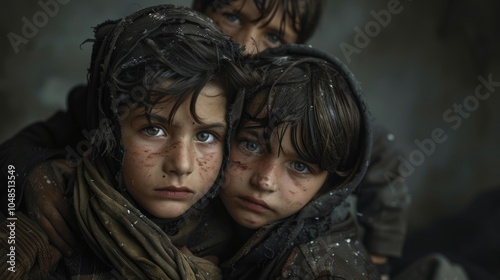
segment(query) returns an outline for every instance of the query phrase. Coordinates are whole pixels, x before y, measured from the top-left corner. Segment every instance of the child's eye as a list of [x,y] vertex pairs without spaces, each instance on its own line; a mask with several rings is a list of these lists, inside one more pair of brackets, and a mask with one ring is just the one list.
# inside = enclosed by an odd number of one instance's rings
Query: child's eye
[[253,141],[248,140],[244,140],[240,142],[240,147],[241,147],[246,150],[253,153],[261,153],[262,151],[262,149],[259,144]]
[[281,36],[274,34],[269,34],[265,36],[267,37],[267,39],[270,43],[274,45],[278,45],[278,46],[282,44],[282,41]]
[[199,141],[206,143],[211,143],[215,142],[216,138],[212,133],[206,132],[200,132],[196,134],[196,139]]
[[294,170],[302,174],[306,174],[311,173],[311,171],[304,163],[300,162],[292,162],[291,165]]
[[152,136],[158,137],[160,136],[164,136],[167,134],[161,128],[154,126],[149,126],[142,129],[147,135]]
[[240,20],[239,16],[233,13],[226,12],[222,14],[225,19],[230,22],[236,24],[240,24]]

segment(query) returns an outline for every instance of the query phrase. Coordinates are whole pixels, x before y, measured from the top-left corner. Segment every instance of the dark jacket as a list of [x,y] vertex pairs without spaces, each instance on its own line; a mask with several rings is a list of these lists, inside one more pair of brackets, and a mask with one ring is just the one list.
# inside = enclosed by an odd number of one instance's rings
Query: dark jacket
[[[18,209],[21,206],[23,190],[26,179],[28,175],[34,168],[45,160],[56,159],[67,159],[75,162],[82,155],[77,151],[80,149],[88,149],[90,145],[85,145],[86,141],[85,134],[89,132],[85,125],[86,121],[86,106],[81,104],[86,104],[86,87],[81,85],[72,89],[67,98],[67,111],[61,111],[57,112],[47,120],[34,123],[28,126],[0,145],[0,160],[2,186],[7,186],[7,171],[9,165],[13,166],[16,172],[15,187],[15,203]],[[6,187],[0,187],[0,211],[7,213],[7,191]]]
[[370,254],[391,257],[399,257],[401,256],[405,239],[407,226],[407,215],[411,200],[410,194],[404,178],[400,173],[400,153],[397,148],[395,136],[391,132],[380,126],[374,126],[373,132],[374,138],[372,153],[370,160],[370,164],[365,177],[356,191],[351,197],[355,200],[353,207],[363,236],[363,242]]

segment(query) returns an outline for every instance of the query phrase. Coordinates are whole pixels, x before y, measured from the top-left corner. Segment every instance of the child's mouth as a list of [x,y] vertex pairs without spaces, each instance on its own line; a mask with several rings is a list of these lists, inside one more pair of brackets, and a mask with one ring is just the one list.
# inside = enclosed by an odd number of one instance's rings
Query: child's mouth
[[260,213],[271,210],[267,204],[262,200],[249,196],[241,196],[243,197],[238,197],[242,205],[252,211]]
[[194,196],[194,192],[189,189],[185,187],[167,186],[169,187],[153,189],[157,194],[163,198],[171,199],[176,200],[182,200],[193,197]]

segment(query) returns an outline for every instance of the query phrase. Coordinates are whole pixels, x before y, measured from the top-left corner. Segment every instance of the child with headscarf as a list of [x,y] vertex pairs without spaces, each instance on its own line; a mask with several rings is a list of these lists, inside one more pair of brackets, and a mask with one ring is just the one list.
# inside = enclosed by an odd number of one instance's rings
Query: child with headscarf
[[[210,19],[189,9],[165,5],[146,8],[119,20],[107,21],[97,26],[88,78],[89,84],[85,102],[88,118],[82,121],[91,133],[91,147],[81,158],[69,189],[73,210],[83,242],[78,251],[55,269],[54,277],[95,277],[91,279],[108,279],[112,276],[133,277],[140,279],[217,279],[219,274],[217,266],[202,258],[186,255],[176,249],[187,245],[191,248],[199,247],[198,256],[217,254],[224,248],[224,229],[221,237],[196,244],[190,242],[191,234],[202,227],[210,212],[209,201],[215,197],[222,182],[233,127],[239,118],[244,94],[242,89],[255,83],[253,75],[245,69],[246,58],[241,55],[241,49],[221,33]],[[19,226],[16,236],[26,242],[34,242],[31,248],[42,248],[37,251],[16,251],[17,269],[14,273],[5,268],[8,262],[2,262],[2,273],[6,277],[28,277],[45,278],[52,267],[53,255],[50,246],[37,227],[23,215],[19,214],[18,225],[27,225],[31,228],[23,232]],[[7,245],[8,232],[0,240]]]
[[232,248],[222,260],[221,267],[226,279],[379,279],[378,274],[365,249],[357,232],[355,221],[346,202],[346,197],[358,187],[368,167],[372,141],[370,115],[359,86],[352,73],[338,59],[311,47],[298,45],[290,45],[277,49],[270,49],[255,56],[255,68],[262,69],[263,82],[256,90],[247,93],[247,102],[236,134],[231,144],[230,163],[226,172],[226,180],[219,196],[229,214],[236,222]]

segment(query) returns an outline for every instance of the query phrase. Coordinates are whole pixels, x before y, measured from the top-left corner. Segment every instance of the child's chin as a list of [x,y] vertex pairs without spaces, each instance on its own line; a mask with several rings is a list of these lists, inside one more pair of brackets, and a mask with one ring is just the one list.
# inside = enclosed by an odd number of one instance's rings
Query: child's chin
[[190,208],[184,209],[185,208],[171,207],[164,207],[167,208],[167,211],[158,211],[158,209],[150,209],[152,210],[148,212],[155,217],[161,219],[174,219],[179,217],[183,215]]
[[265,223],[261,221],[258,221],[250,219],[239,219],[238,221],[237,219],[238,224],[248,229],[255,230],[260,228],[265,225]]

